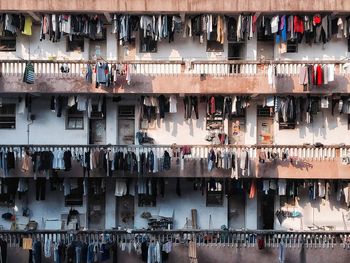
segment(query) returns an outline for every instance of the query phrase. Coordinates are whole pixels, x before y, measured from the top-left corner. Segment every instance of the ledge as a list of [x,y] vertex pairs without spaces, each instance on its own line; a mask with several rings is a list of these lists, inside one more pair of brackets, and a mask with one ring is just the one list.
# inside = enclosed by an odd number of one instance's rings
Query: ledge
[[292,1],[270,0],[265,1],[257,0],[238,0],[234,1],[220,0],[164,0],[159,5],[159,0],[68,0],[29,0],[27,1],[17,0],[11,1],[0,1],[0,11],[14,11],[59,12],[86,12],[140,12],[144,13],[151,12],[210,12],[214,13],[219,12],[226,12],[226,13],[251,11],[262,12],[297,11],[313,11],[317,12],[328,11],[333,11],[344,12],[350,9],[350,2],[346,0],[324,0],[315,2],[310,0],[302,1]]

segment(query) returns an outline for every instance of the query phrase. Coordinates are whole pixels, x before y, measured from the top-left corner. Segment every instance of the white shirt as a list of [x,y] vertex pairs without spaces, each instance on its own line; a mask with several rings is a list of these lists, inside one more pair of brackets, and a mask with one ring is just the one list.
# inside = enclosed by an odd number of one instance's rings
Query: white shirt
[[172,113],[176,113],[177,111],[177,99],[175,95],[171,95],[169,99],[170,105],[169,112]]
[[64,152],[61,150],[55,150],[53,153],[54,156],[53,161],[53,169],[64,169],[65,167],[63,158],[64,156]]
[[80,111],[85,111],[87,107],[87,99],[85,95],[78,95],[77,98],[77,110]]
[[279,179],[278,182],[278,191],[279,195],[286,195],[286,187],[287,183],[285,179]]
[[120,196],[118,197],[126,195],[127,191],[127,188],[126,181],[121,179],[117,179],[116,181],[115,192],[115,196]]
[[328,72],[327,70],[328,76],[327,75],[328,82],[334,81],[334,71],[335,69],[334,64],[329,64],[328,67]]

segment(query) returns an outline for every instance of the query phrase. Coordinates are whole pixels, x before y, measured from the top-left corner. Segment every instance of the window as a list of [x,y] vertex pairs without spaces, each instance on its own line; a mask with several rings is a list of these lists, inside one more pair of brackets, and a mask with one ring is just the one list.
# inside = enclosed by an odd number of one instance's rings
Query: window
[[16,104],[2,104],[2,106],[0,106],[0,129],[15,129],[16,127]]
[[76,106],[73,106],[67,110],[66,121],[66,129],[72,129],[83,130],[84,128],[84,119],[83,112],[77,110]]
[[156,53],[157,51],[157,41],[153,40],[151,36],[142,37],[144,36],[140,34],[141,35],[140,40],[140,53]]
[[279,116],[279,130],[288,129],[295,129],[296,125],[296,124],[295,120],[290,120],[289,118],[287,122],[284,122],[282,116]]
[[258,105],[257,108],[257,116],[260,117],[273,117],[274,115],[274,107],[265,106],[265,107],[261,105]]
[[90,41],[106,41],[107,37],[106,39],[107,32],[106,34],[106,28],[103,28],[101,32],[97,34],[96,33],[95,39],[90,39]]
[[223,52],[224,50],[224,45],[219,42],[216,41],[217,37],[217,28],[215,27],[213,27],[213,31],[211,32],[208,40],[207,41],[207,52]]
[[83,206],[83,192],[84,194],[83,185],[83,180],[84,179],[80,178],[78,180],[78,187],[74,189],[71,189],[70,194],[66,196],[65,197],[65,206],[69,207],[74,206]]
[[84,38],[80,36],[77,36],[73,35],[71,41],[69,37],[67,39],[67,52],[84,52]]
[[259,41],[263,41],[272,42],[273,44],[274,38],[274,34],[265,34],[265,29],[263,27],[259,27],[258,31],[257,32],[257,40]]
[[0,39],[0,51],[8,52],[9,51],[16,51],[16,35],[11,33],[12,32],[6,31],[5,32],[4,36],[1,36]]
[[291,40],[288,40],[287,43],[287,53],[297,53],[298,51],[298,44],[297,40],[293,40],[295,39]]
[[223,183],[221,180],[217,180],[211,179],[207,182],[207,193],[206,206],[222,206],[223,204],[223,198],[224,194],[223,189]]
[[91,115],[90,119],[105,119],[105,116],[103,112],[103,110],[102,108],[100,112],[98,106],[99,105],[92,105],[92,108]]
[[138,195],[138,206],[141,207],[155,207],[156,205],[156,195],[139,194]]
[[219,42],[218,42],[215,40],[207,40],[207,52],[223,52],[224,50],[224,45]]

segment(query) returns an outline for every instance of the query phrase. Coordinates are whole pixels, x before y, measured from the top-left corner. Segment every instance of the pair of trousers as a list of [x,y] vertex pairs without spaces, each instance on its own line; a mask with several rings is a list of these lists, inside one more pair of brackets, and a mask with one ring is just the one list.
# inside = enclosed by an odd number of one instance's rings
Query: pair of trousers
[[195,113],[196,119],[199,119],[198,108],[198,97],[194,96],[185,96],[183,100],[184,102],[185,114],[185,118],[186,120],[191,118],[192,115],[192,111],[196,112]]
[[37,201],[41,200],[45,200],[46,184],[46,178],[37,178],[36,181],[36,199]]

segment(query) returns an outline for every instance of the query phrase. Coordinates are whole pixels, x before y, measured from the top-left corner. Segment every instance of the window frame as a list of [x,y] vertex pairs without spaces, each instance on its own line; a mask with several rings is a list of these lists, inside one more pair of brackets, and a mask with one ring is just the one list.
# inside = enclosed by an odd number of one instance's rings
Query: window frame
[[[224,52],[224,44],[220,44],[222,43],[215,41],[217,40],[207,40],[206,45],[206,52]],[[213,45],[218,45],[215,47],[209,47],[208,44]]]
[[[287,53],[298,53],[298,41],[296,40],[287,40],[286,45],[287,45],[286,52]],[[293,48],[293,50],[290,49]]]
[[[84,130],[84,114],[82,111],[78,111],[76,108],[76,105],[75,105],[66,110],[66,114],[65,129],[68,130]],[[69,127],[69,124],[71,119],[75,119],[75,127]],[[82,125],[81,127],[77,127],[77,123],[78,119],[81,119],[82,123]]]
[[[140,34],[139,41],[139,53],[157,53],[158,51],[158,42],[154,40],[153,40],[151,36],[148,36],[144,37],[141,32]],[[150,46],[145,46],[147,47],[146,50],[143,50],[143,46],[145,41],[147,41],[150,43],[145,43],[149,45],[150,44],[153,42],[155,44],[155,48],[152,50],[151,51]]]
[[[5,35],[1,36],[0,37],[0,52],[14,52],[16,51],[16,47],[17,43],[16,34],[12,34],[11,32],[7,31],[5,31]],[[2,41],[14,41],[14,47],[9,47],[8,48],[9,44],[5,45],[5,47],[2,47]]]
[[[0,129],[3,130],[12,130],[16,129],[16,116],[17,118],[16,113],[16,104],[14,103],[3,103],[1,107],[0,108]],[[14,124],[13,126],[9,127],[2,127],[1,123],[2,125],[3,121],[4,123],[8,122],[9,123],[13,123],[9,121],[6,121],[6,118],[14,118],[13,124]],[[13,107],[13,109],[10,109],[10,110],[14,110],[13,111],[12,113],[3,113],[3,108],[5,107]],[[9,110],[8,108],[8,112]]]
[[[139,193],[138,196],[138,207],[156,207],[157,205],[157,197],[156,195],[152,195],[142,194]],[[145,199],[147,199],[147,204],[142,204],[142,201],[140,201]]]
[[[217,186],[216,185],[217,189],[220,183],[221,189],[217,190],[211,190],[209,187],[210,183],[209,179],[206,183],[206,207],[220,207],[224,206],[224,181],[222,180],[215,179],[215,183]],[[214,199],[217,199],[218,202],[216,203],[212,203],[209,199],[210,197]],[[220,199],[220,200],[218,199],[219,197]]]
[[[66,51],[69,52],[84,52],[85,45],[85,41],[84,37],[80,36],[72,35],[72,42],[68,36],[67,38],[66,47]],[[74,42],[74,46],[73,44]]]

